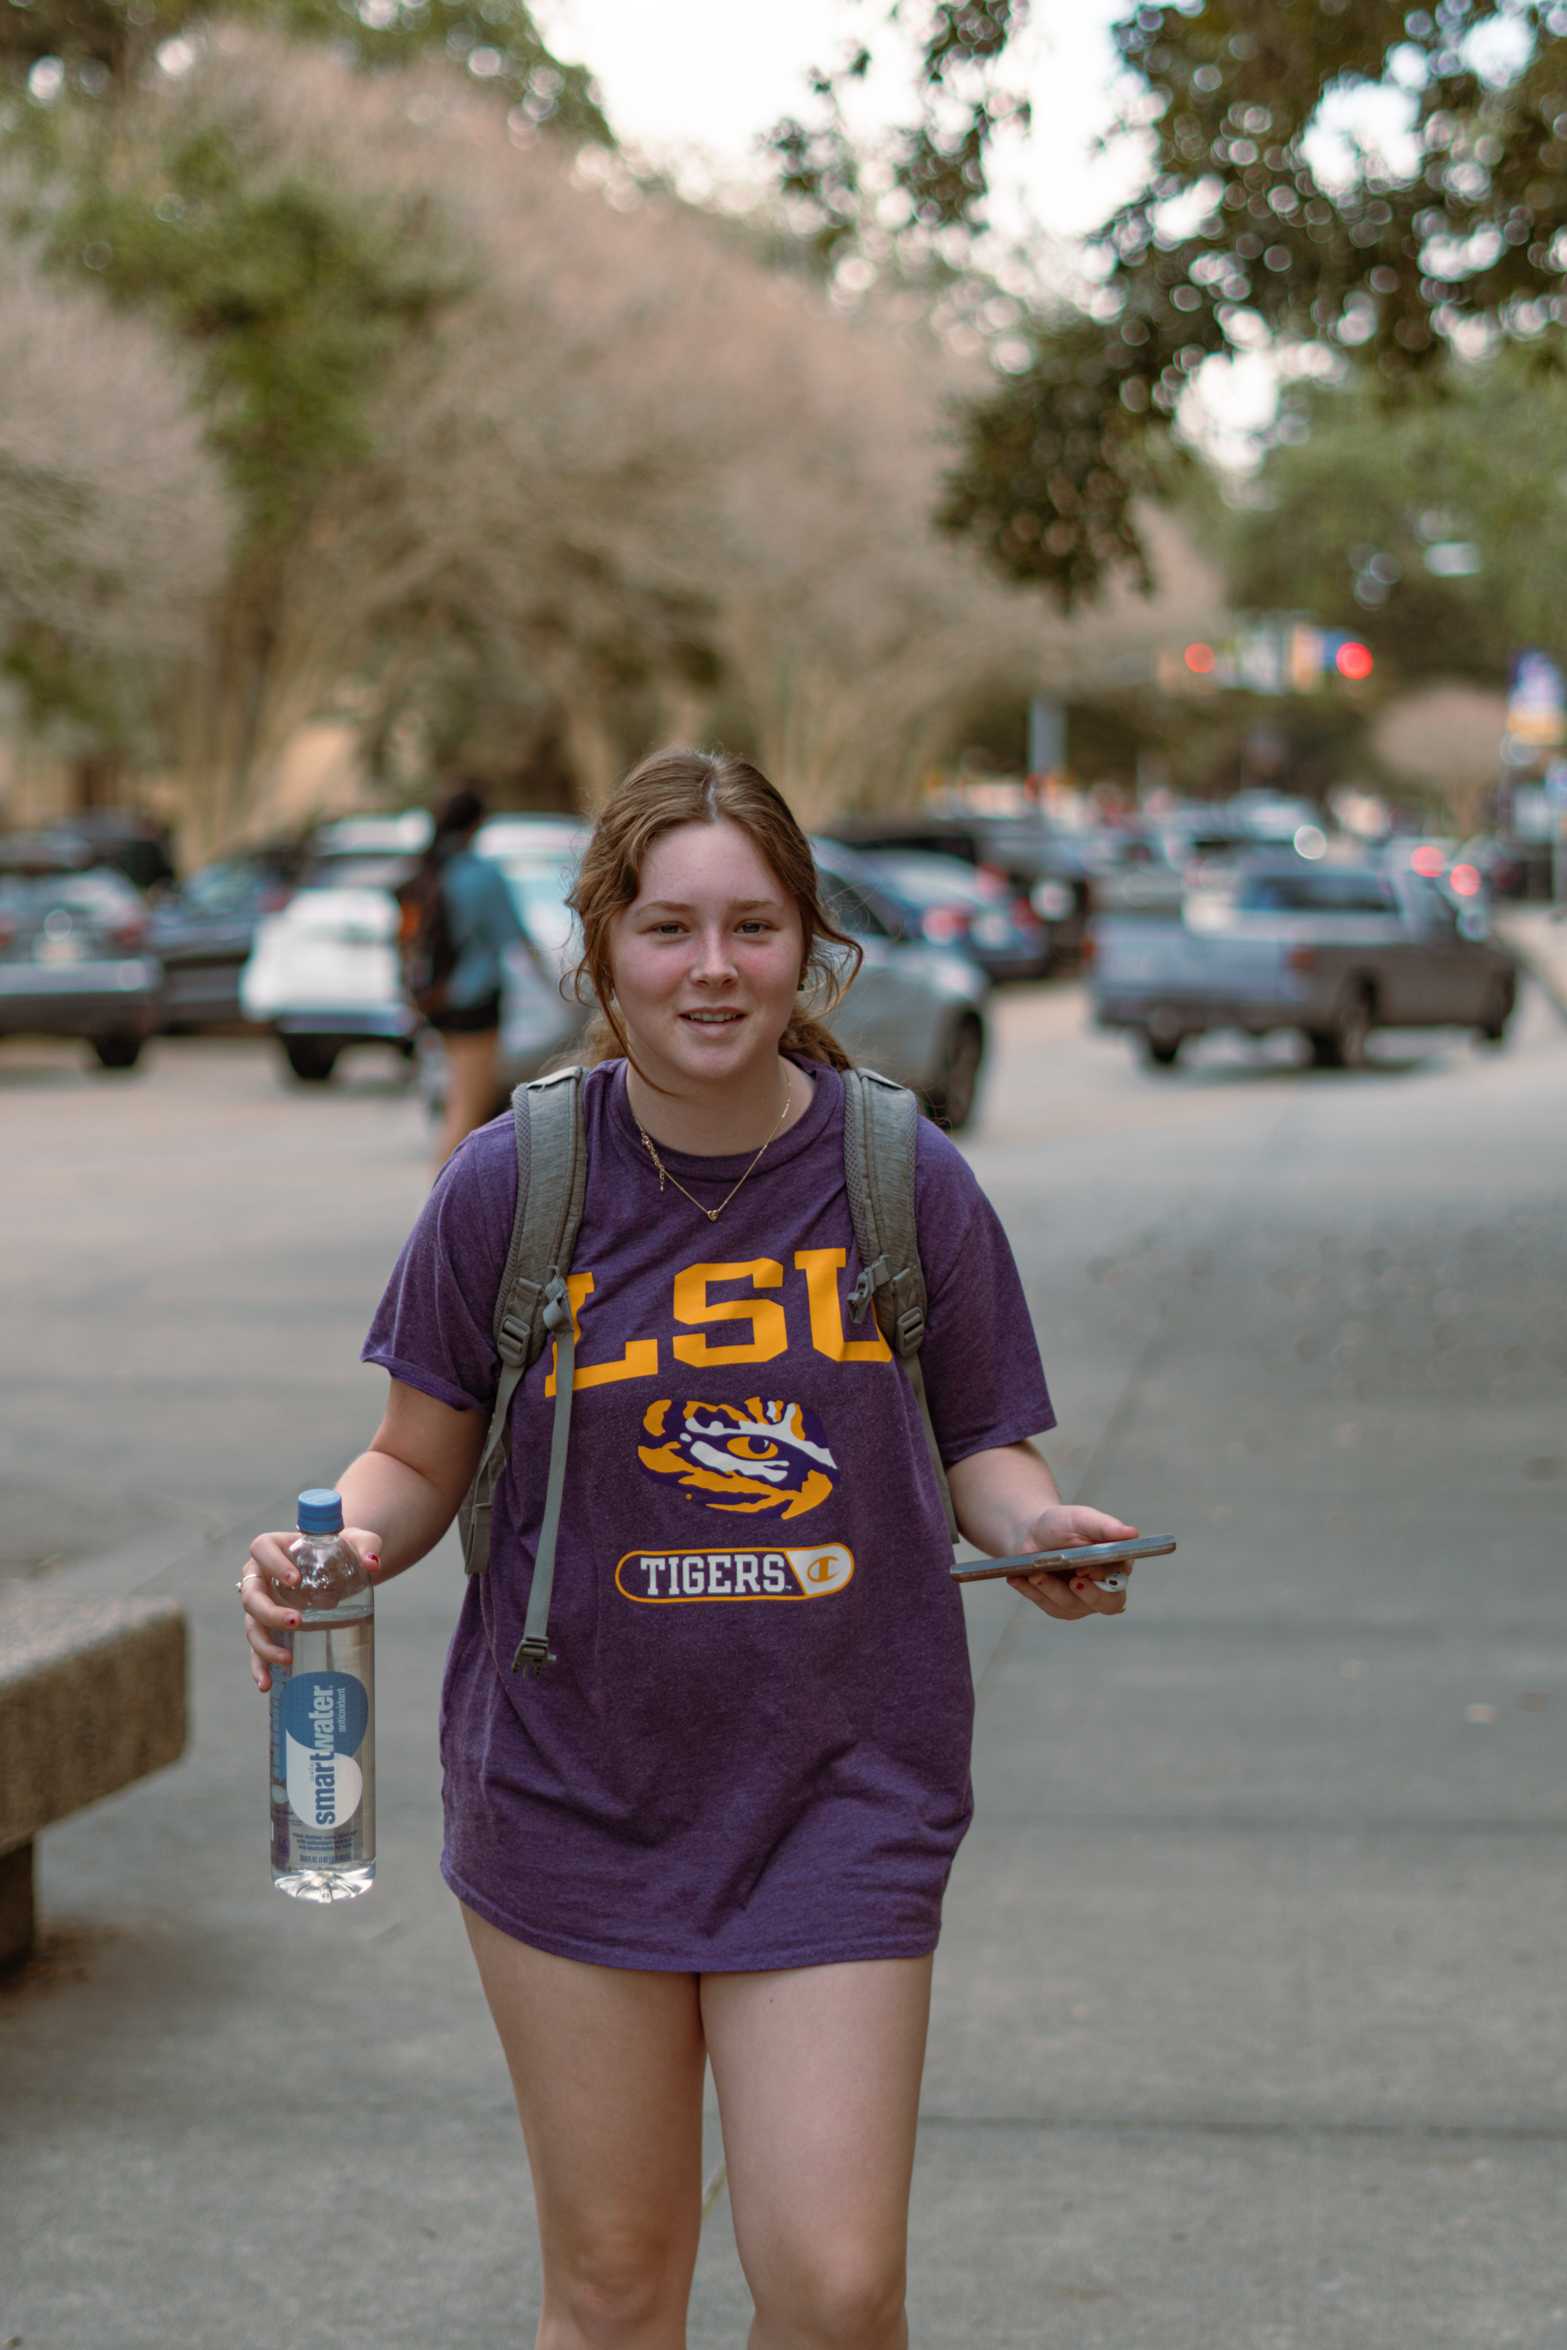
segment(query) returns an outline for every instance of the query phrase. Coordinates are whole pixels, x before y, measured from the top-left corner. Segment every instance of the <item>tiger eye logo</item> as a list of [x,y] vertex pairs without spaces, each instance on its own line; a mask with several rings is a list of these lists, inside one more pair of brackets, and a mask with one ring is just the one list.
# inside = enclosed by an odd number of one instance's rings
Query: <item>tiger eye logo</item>
[[749,1514],[778,1511],[784,1520],[794,1518],[816,1507],[831,1494],[838,1469],[817,1416],[799,1403],[753,1397],[738,1405],[659,1399],[645,1411],[643,1425],[650,1442],[639,1446],[638,1459],[646,1472],[660,1482],[673,1482],[714,1509]]

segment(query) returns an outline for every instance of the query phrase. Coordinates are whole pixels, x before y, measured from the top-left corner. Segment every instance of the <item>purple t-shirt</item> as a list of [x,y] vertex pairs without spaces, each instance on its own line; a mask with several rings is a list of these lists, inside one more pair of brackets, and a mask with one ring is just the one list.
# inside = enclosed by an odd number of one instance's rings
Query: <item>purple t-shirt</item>
[[[945,1880],[970,1818],[973,1691],[945,1516],[913,1392],[870,1317],[854,1327],[846,1305],[860,1268],[843,1176],[843,1085],[831,1069],[804,1061],[815,1096],[713,1225],[658,1175],[640,1143],[619,1060],[593,1069],[583,1085],[589,1180],[570,1282],[579,1331],[568,1469],[549,1625],[558,1662],[537,1679],[514,1673],[542,1512],[553,1408],[553,1346],[531,1366],[512,1403],[509,1460],[496,1493],[489,1571],[468,1581],[447,1662],[441,1716],[447,1884],[480,1915],[525,1942],[592,1963],[661,1970],[748,1970],[926,1953],[936,1946]],[[1055,1425],[1024,1296],[1002,1227],[956,1146],[920,1121],[916,1199],[930,1310],[921,1363],[941,1451],[948,1465]],[[499,1371],[490,1328],[516,1205],[515,1153],[509,1114],[471,1135],[439,1176],[378,1308],[363,1357],[447,1405],[489,1414]],[[717,1206],[749,1161],[662,1153],[667,1166],[703,1201]]]

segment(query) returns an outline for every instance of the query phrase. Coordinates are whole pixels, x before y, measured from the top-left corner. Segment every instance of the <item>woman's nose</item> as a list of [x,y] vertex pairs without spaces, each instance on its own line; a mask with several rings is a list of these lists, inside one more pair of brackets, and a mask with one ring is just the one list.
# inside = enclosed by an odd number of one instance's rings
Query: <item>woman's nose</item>
[[707,978],[724,978],[732,973],[734,966],[727,930],[716,928],[699,934],[695,966],[695,976]]

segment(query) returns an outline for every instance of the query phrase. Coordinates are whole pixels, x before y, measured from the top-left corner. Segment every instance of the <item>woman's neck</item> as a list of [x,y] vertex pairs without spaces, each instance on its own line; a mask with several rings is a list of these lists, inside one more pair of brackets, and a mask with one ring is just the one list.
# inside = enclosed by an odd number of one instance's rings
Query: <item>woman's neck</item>
[[810,1080],[779,1055],[752,1072],[711,1091],[675,1082],[670,1091],[655,1090],[628,1062],[626,1076],[628,1104],[640,1128],[667,1149],[697,1156],[736,1156],[755,1149],[796,1122],[811,1099]]

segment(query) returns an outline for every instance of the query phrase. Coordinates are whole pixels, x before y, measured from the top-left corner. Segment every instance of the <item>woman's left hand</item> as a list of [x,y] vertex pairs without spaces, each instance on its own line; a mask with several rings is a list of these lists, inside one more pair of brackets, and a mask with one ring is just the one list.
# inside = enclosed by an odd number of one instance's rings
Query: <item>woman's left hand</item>
[[[1125,1612],[1128,1601],[1127,1589],[1104,1590],[1088,1570],[1071,1577],[1058,1570],[1006,1577],[1009,1586],[1058,1620],[1079,1620],[1092,1615],[1118,1615]],[[1041,1551],[1136,1538],[1138,1529],[1105,1512],[1084,1506],[1063,1504],[1046,1509],[1032,1524],[1021,1549]],[[1099,1573],[1130,1579],[1133,1563],[1125,1560],[1112,1567],[1100,1566]]]

